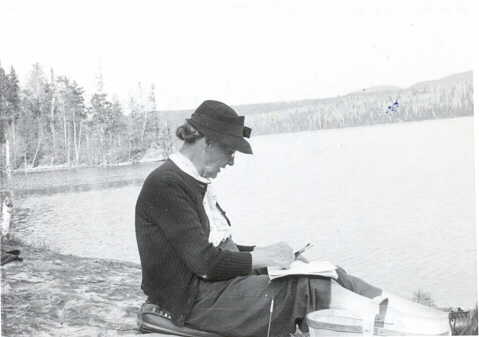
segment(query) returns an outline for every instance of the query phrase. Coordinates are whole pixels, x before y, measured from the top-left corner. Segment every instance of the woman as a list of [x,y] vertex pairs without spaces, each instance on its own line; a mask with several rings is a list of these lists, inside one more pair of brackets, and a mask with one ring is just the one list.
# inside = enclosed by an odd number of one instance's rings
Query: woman
[[[251,146],[245,138],[249,138],[251,130],[244,126],[244,118],[224,103],[209,100],[202,103],[185,123],[177,129],[176,135],[184,142],[179,152],[174,154],[163,164],[152,172],[145,181],[136,203],[136,235],[142,267],[142,287],[148,299],[139,315],[141,328],[150,331],[163,331],[160,326],[166,317],[172,322],[171,329],[181,329],[185,326],[226,336],[266,336],[270,329],[270,336],[288,336],[299,326],[306,329],[304,317],[309,312],[329,308],[346,309],[363,317],[367,325],[379,324],[415,333],[435,334],[449,331],[448,314],[408,302],[408,312],[400,312],[401,300],[337,268],[338,280],[321,277],[288,277],[271,281],[263,272],[266,266],[288,267],[295,257],[291,246],[282,242],[265,247],[243,246],[235,243],[231,236],[230,221],[217,202],[211,183],[221,170],[234,163],[234,151],[252,154]],[[438,319],[445,324],[437,326]]]

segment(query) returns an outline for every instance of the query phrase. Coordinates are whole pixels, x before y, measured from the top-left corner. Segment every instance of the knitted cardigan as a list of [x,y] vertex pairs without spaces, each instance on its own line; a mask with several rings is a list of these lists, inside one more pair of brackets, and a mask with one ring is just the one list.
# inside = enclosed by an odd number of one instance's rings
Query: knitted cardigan
[[237,276],[250,274],[252,270],[251,246],[238,246],[240,253],[220,249],[209,243],[209,221],[202,204],[207,185],[196,180],[178,168],[171,160],[167,160],[146,178],[137,200],[135,215],[135,229],[142,270],[142,288],[148,299],[170,313],[174,322],[182,326],[191,309],[198,290],[198,285],[200,278],[210,281],[228,280]]

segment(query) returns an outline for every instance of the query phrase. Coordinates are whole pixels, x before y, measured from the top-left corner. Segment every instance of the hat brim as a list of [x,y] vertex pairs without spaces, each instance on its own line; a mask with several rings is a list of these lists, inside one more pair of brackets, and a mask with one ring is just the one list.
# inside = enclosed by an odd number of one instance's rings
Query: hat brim
[[203,126],[196,123],[190,119],[185,119],[195,128],[206,137],[223,145],[233,150],[238,151],[242,153],[249,154],[253,154],[253,152],[250,144],[244,137],[238,136],[234,136],[217,132],[218,131]]

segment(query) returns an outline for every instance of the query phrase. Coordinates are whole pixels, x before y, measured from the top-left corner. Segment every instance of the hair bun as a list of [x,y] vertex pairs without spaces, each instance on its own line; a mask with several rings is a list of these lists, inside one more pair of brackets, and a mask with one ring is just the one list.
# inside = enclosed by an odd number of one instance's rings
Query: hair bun
[[203,137],[204,136],[189,123],[185,122],[183,125],[179,126],[176,130],[176,136],[181,140],[187,143],[193,143],[197,140]]

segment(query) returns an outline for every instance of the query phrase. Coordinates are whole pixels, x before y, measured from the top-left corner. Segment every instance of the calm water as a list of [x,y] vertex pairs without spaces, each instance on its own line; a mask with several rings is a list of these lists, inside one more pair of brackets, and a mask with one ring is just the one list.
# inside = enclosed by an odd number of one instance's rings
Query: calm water
[[[471,306],[476,300],[476,264],[473,150],[473,117],[455,119],[255,137],[252,141],[255,156],[237,155],[235,166],[224,171],[216,183],[222,205],[233,222],[236,241],[262,245],[284,239],[296,248],[310,241],[314,244],[307,257],[327,259],[344,267],[349,271],[391,291],[409,298],[416,289],[428,291],[439,306]],[[16,203],[21,209],[21,222],[29,224],[22,231],[29,241],[44,244],[61,252],[87,256],[139,261],[134,234],[134,206],[140,187],[137,181],[127,186],[96,190],[31,195]],[[132,170],[150,171],[143,166]]]

